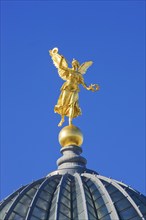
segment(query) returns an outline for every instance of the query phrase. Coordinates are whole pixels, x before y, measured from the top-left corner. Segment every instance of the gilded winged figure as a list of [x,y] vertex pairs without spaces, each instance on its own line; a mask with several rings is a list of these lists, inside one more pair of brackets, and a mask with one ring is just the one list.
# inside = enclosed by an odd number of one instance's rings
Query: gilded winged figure
[[86,85],[84,81],[83,75],[85,74],[87,69],[91,66],[93,62],[92,61],[84,62],[84,63],[80,65],[78,61],[74,59],[72,61],[72,68],[68,68],[68,63],[64,56],[58,53],[58,48],[55,48],[49,51],[49,52],[55,66],[58,70],[59,75],[62,79],[66,81],[62,86],[60,90],[61,90],[61,93],[58,100],[57,104],[54,109],[55,113],[57,113],[61,115],[61,120],[58,126],[62,126],[64,119],[65,116],[69,117],[69,125],[73,124],[72,123],[73,118],[77,117],[77,116],[81,115],[81,110],[78,103],[79,97],[78,92],[79,94],[79,85],[81,84],[85,89],[93,91],[93,92],[99,90],[99,86],[96,84],[92,84],[89,86]]

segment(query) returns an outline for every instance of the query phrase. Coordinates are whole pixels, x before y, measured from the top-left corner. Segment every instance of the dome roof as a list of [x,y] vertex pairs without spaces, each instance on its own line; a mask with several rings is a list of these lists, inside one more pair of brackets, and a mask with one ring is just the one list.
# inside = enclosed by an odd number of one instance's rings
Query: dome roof
[[80,174],[76,172],[73,174],[68,173],[64,174],[57,174],[53,173],[46,177],[38,180],[19,189],[5,200],[1,205],[1,219],[4,220],[24,220],[22,219],[31,220],[62,220],[77,219],[84,220],[82,219],[98,220],[96,219],[105,220],[116,220],[120,219],[127,220],[140,220],[144,219],[144,215],[146,218],[146,198],[140,194],[136,191],[124,184],[115,180],[107,178],[103,176],[96,174],[92,173],[86,172],[80,173]]
[[109,178],[102,176],[95,172],[86,168],[86,159],[80,155],[82,152],[82,148],[77,146],[71,145],[73,146],[62,147],[61,152],[63,156],[57,160],[58,169],[47,176],[32,183],[22,187],[4,200],[0,205],[0,220],[72,220],[144,220],[146,216],[146,197],[125,184]]

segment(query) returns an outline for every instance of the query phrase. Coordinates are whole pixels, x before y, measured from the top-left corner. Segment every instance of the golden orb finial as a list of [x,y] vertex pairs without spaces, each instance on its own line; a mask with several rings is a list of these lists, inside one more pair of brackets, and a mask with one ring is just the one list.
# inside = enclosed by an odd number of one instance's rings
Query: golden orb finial
[[62,147],[65,147],[73,145],[77,146],[81,146],[83,142],[83,135],[80,129],[77,127],[73,125],[68,125],[70,126],[66,126],[60,131],[59,136],[59,142]]

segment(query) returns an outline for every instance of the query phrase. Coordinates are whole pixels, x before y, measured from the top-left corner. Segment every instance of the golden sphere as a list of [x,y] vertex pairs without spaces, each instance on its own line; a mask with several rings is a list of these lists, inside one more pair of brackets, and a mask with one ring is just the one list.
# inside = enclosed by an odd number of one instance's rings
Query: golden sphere
[[65,147],[73,145],[77,146],[81,146],[83,142],[83,135],[80,129],[77,127],[73,125],[70,125],[65,127],[60,131],[59,136],[59,142],[62,147]]

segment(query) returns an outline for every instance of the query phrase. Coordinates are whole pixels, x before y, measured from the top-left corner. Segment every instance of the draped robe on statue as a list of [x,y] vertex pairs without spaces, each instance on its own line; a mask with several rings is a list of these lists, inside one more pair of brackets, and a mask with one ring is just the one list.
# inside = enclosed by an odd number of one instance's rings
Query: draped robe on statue
[[62,115],[74,118],[80,115],[81,115],[81,110],[78,103],[79,96],[78,94],[80,90],[78,84],[80,84],[81,76],[81,75],[76,72],[70,74],[67,81],[64,83],[60,90],[61,90],[61,93],[58,100],[57,105],[55,105],[54,111],[59,114]]

